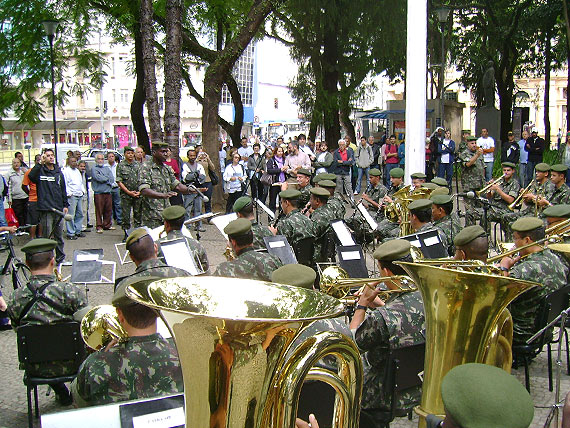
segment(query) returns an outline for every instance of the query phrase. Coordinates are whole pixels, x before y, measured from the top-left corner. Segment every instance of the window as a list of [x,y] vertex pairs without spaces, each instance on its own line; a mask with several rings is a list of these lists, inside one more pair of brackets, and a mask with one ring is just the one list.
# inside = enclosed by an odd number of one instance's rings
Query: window
[[113,56],[110,57],[111,67],[111,78],[114,78],[115,76],[116,71],[115,68],[115,57]]
[[568,97],[568,88],[566,87],[567,88],[563,88],[563,99],[567,99]]
[[112,100],[113,104],[116,104],[117,100],[116,99],[116,89],[112,89]]
[[[246,106],[251,106],[253,103],[253,81],[254,59],[254,44],[249,44],[242,54],[235,66],[232,74],[238,86],[238,88],[242,98],[242,103]],[[225,84],[222,90],[222,104],[228,104],[232,103],[231,96]]]
[[444,95],[444,99],[446,100],[455,101],[457,102],[458,98],[458,96],[457,92],[450,91],[446,91]]
[[129,98],[128,91],[127,89],[121,89],[120,98],[120,102],[121,104],[125,104],[129,102]]
[[277,109],[278,109],[279,103],[278,98],[274,98],[274,108]]

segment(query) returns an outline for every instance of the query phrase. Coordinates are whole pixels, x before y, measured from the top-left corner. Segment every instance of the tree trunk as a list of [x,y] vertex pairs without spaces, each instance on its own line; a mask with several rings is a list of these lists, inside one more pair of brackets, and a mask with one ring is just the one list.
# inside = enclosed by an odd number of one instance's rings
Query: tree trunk
[[567,100],[566,105],[567,109],[566,110],[566,132],[570,131],[570,47],[567,47],[567,77],[566,98]]
[[512,130],[512,117],[513,89],[514,85],[505,85],[505,86],[497,84],[498,93],[499,97],[500,111],[500,141],[507,141],[507,134],[509,130]]
[[338,70],[338,54],[337,25],[333,24],[330,28],[325,28],[323,38],[323,53],[321,57],[322,83],[324,94],[323,105],[324,121],[325,137],[328,147],[332,150],[338,149],[338,141],[340,137],[339,105],[338,92],[339,75]]
[[225,82],[229,91],[231,95],[235,113],[234,122],[230,132],[229,133],[233,143],[234,147],[239,147],[241,140],[241,133],[243,125],[244,117],[244,109],[241,97],[238,86],[230,72],[226,77]]
[[154,142],[162,141],[162,130],[160,118],[156,84],[154,44],[153,17],[153,5],[152,0],[141,0],[140,27],[141,25],[142,44],[145,84],[146,105],[147,107],[149,124],[151,133],[151,143]]
[[547,31],[545,39],[545,81],[544,104],[544,114],[545,136],[546,147],[549,148],[551,141],[551,128],[549,111],[550,97],[550,82],[552,54],[551,49],[551,38],[550,31]]
[[145,89],[144,86],[144,71],[142,45],[142,40],[140,24],[136,23],[133,26],[133,34],[135,45],[135,58],[136,84],[130,109],[131,119],[135,133],[136,133],[138,145],[142,146],[147,154],[151,154],[150,147],[150,142],[144,118]]
[[316,137],[317,129],[319,125],[322,121],[322,115],[315,108],[312,113],[309,130],[309,134],[308,137],[311,141],[315,142],[316,141]]
[[358,144],[356,141],[356,137],[354,125],[350,119],[350,114],[352,110],[350,103],[348,99],[348,95],[341,95],[340,115],[340,119],[345,130],[347,135],[349,136],[351,140],[354,144]]

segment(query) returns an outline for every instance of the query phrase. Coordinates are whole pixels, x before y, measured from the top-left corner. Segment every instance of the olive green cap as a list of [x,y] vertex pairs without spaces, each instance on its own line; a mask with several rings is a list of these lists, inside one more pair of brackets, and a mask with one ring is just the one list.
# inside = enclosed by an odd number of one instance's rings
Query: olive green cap
[[467,139],[467,141],[476,141],[477,139],[477,137],[473,136],[468,136]]
[[440,187],[440,186],[434,183],[429,182],[427,183],[423,183],[421,187],[429,189],[433,191],[434,190]]
[[323,180],[327,180],[336,181],[336,174],[330,173],[319,173],[321,174],[317,174],[313,180],[315,183]]
[[435,195],[431,194],[430,199],[435,205],[443,205],[448,204],[453,201],[453,197],[450,195],[443,195],[439,194]]
[[53,240],[44,238],[36,238],[24,245],[21,249],[25,254],[34,254],[38,253],[51,251],[55,249],[57,245],[57,242]]
[[425,174],[421,172],[417,172],[412,174],[411,173],[411,178],[414,179],[425,179],[427,178],[426,174]]
[[560,173],[567,172],[568,168],[566,165],[560,164],[556,164],[551,166],[551,171],[557,172]]
[[145,236],[149,235],[148,234],[147,230],[144,228],[138,228],[134,230],[133,230],[126,240],[125,247],[128,251],[130,245],[138,241]]
[[334,181],[328,180],[322,180],[318,183],[320,187],[329,188],[336,188],[336,184]]
[[369,175],[377,177],[377,176],[381,176],[381,172],[380,170],[376,168],[373,168],[369,170]]
[[152,147],[155,148],[161,148],[168,147],[168,143],[163,141],[154,141],[156,142],[152,142]]
[[508,167],[514,169],[516,168],[516,165],[514,163],[510,162],[503,162],[502,165],[503,169],[504,167]]
[[549,164],[545,163],[540,163],[535,166],[535,171],[543,172],[547,172],[551,169]]
[[439,187],[435,189],[430,193],[430,196],[441,195],[449,195],[450,191],[449,192],[449,188],[445,187]]
[[312,289],[316,278],[316,272],[310,267],[300,264],[288,264],[279,268],[272,272],[271,277],[272,282],[294,286],[303,288]]
[[314,187],[310,189],[310,193],[321,197],[330,197],[330,192],[324,188],[320,187]]
[[542,220],[538,218],[534,217],[523,217],[518,219],[513,223],[511,227],[513,231],[522,232],[526,232],[534,230],[544,226],[544,224]]
[[312,175],[311,171],[310,170],[305,168],[302,168],[297,171],[297,174],[300,174],[305,175],[311,177]]
[[404,170],[401,168],[395,168],[391,170],[390,171],[390,177],[397,178],[402,178],[404,175]]
[[242,196],[235,201],[233,205],[233,212],[238,213],[246,207],[251,204],[252,204],[252,200],[250,197],[246,196]]
[[281,199],[297,199],[301,196],[301,192],[297,190],[292,189],[289,189],[282,191],[278,194]]
[[433,203],[430,199],[419,199],[412,202],[408,205],[408,209],[411,211],[412,210],[421,210],[425,209],[430,208]]
[[186,215],[186,211],[184,207],[179,205],[173,205],[169,207],[168,207],[163,210],[162,215],[163,219],[169,221],[178,219]]
[[225,233],[229,236],[241,236],[247,234],[251,229],[252,224],[250,220],[244,218],[240,218],[230,222],[224,229],[224,233]]
[[544,216],[549,217],[570,218],[570,205],[568,204],[558,204],[560,205],[555,205],[547,207],[543,212]]
[[124,154],[126,152],[134,152],[134,148],[130,146],[126,146],[126,148],[125,146],[123,150]]
[[373,256],[376,260],[383,261],[392,261],[401,259],[410,254],[411,245],[409,241],[402,239],[395,239],[386,242],[378,246],[374,252]]
[[469,363],[453,367],[443,379],[441,386],[441,393],[444,406],[447,412],[458,426],[466,428],[528,428],[532,422],[534,414],[533,402],[528,392],[520,382],[514,376],[499,368],[489,365],[477,363]]
[[479,225],[469,226],[464,228],[455,236],[454,241],[455,246],[463,246],[471,242],[478,237],[485,236],[486,234],[485,230]]
[[433,183],[439,186],[443,186],[447,187],[448,185],[447,180],[443,178],[439,177],[436,177],[431,180],[431,183]]

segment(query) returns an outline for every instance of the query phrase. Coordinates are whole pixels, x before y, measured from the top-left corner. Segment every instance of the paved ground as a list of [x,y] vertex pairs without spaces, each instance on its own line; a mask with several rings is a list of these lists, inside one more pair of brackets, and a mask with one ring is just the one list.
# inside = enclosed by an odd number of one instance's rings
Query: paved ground
[[[25,387],[22,382],[22,372],[18,371],[17,358],[16,336],[13,331],[1,331],[0,336],[0,374],[2,378],[2,386],[0,396],[0,428],[7,427],[27,427],[27,411]],[[532,427],[542,427],[548,413],[548,408],[553,402],[553,393],[548,391],[548,380],[546,366],[546,351],[531,365],[532,387],[532,396],[535,402],[535,417]],[[114,231],[108,231],[101,235],[94,232],[88,233],[87,237],[74,241],[66,241],[65,249],[70,261],[74,249],[104,248],[105,260],[119,261],[113,244],[120,242],[123,232],[119,229]],[[221,235],[214,226],[206,225],[207,232],[203,233],[201,241],[206,248],[211,265],[214,267],[224,260],[223,254],[225,243]],[[109,304],[112,294],[112,285],[90,285],[88,294],[90,305]],[[52,396],[46,397],[47,388],[40,386],[40,407],[42,414],[56,412],[68,409],[57,404]],[[417,419],[409,421],[405,418],[399,418],[391,425],[395,427],[417,427]],[[134,271],[134,264],[117,265],[117,275],[126,275]],[[563,373],[561,392],[562,396],[570,390],[570,377]],[[9,295],[11,288],[8,278],[3,278],[3,284],[2,292]],[[524,378],[523,370],[518,370],[513,373],[523,382]],[[27,238],[16,238],[16,245],[20,246],[26,242]]]

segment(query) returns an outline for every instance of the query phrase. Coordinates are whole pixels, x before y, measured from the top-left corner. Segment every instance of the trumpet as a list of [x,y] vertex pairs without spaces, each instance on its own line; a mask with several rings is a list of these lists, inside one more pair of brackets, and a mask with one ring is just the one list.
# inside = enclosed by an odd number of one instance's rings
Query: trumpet
[[559,234],[545,237],[541,239],[523,246],[514,248],[511,250],[498,254],[487,259],[487,263],[492,263],[497,261],[503,258],[514,254],[519,252],[524,249],[534,246],[538,245],[543,247],[543,249],[547,249],[548,245],[563,242],[567,235],[563,234]]
[[513,211],[516,208],[520,207],[522,204],[524,196],[528,193],[531,187],[536,181],[536,179],[533,179],[528,185],[519,195],[512,203],[508,206],[509,210]]
[[545,230],[546,235],[557,234],[564,232],[566,232],[569,230],[566,228],[570,227],[570,218],[567,219],[557,224],[551,226]]
[[492,181],[485,186],[483,188],[476,192],[477,196],[485,195],[490,188],[495,185],[500,183],[503,179],[504,180],[505,175],[503,173],[503,175]]
[[81,321],[80,328],[82,338],[87,346],[94,350],[99,350],[109,344],[112,340],[123,341],[127,339],[128,335],[121,325],[115,308],[111,305],[101,305],[93,308],[87,312]]

